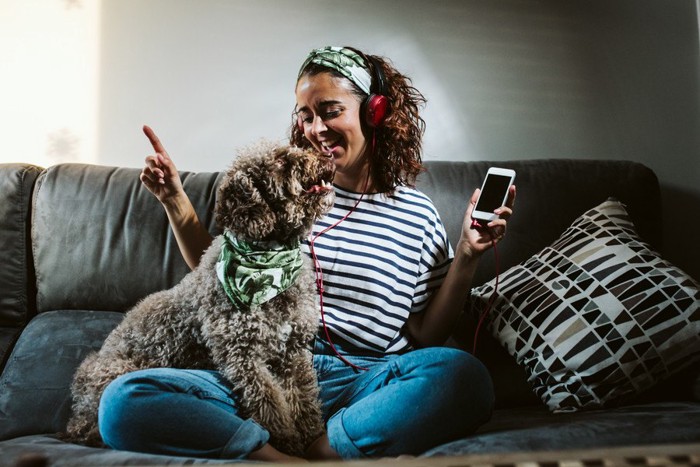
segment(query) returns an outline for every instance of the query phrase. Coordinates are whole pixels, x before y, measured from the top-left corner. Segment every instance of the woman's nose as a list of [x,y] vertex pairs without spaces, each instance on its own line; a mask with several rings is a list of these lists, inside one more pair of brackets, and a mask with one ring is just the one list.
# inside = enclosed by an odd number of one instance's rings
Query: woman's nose
[[322,116],[315,116],[313,119],[311,126],[311,133],[315,135],[319,135],[319,134],[327,129],[325,123],[321,117]]

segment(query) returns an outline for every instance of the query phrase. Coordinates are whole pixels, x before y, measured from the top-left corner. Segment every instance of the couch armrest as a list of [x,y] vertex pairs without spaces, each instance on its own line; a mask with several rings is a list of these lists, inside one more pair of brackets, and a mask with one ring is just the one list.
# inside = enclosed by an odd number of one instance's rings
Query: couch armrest
[[0,266],[0,329],[0,370],[16,337],[21,329],[35,313],[35,292],[29,233],[32,190],[42,168],[27,164],[0,164]]

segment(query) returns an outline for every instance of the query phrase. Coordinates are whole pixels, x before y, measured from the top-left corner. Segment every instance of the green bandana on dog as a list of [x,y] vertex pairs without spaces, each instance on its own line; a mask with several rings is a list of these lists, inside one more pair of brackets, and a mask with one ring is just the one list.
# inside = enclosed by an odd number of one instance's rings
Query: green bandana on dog
[[312,50],[308,57],[301,66],[298,77],[300,77],[304,70],[311,62],[334,70],[340,73],[360,88],[366,94],[370,94],[372,79],[364,58],[353,50],[341,47],[325,47]]
[[220,253],[216,266],[217,276],[227,295],[237,307],[248,309],[252,306],[261,304],[270,300],[290,287],[294,283],[300,272],[303,264],[301,252],[298,241],[295,246],[289,247],[277,243],[267,242],[263,245],[258,245],[239,240],[229,231],[225,231]]

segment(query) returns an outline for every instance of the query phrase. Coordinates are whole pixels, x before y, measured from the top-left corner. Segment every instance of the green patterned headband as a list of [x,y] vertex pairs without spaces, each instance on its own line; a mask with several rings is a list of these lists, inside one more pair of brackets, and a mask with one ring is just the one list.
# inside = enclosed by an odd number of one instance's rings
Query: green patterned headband
[[361,55],[350,49],[342,47],[325,47],[312,50],[304,62],[300,69],[298,77],[300,77],[308,65],[312,63],[329,68],[338,72],[355,84],[366,94],[370,94],[372,79],[365,60]]

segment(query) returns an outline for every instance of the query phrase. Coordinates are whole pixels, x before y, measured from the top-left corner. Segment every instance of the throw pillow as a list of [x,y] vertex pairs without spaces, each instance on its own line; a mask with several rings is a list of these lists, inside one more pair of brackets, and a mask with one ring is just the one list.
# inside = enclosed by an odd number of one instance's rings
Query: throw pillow
[[[623,204],[616,200],[610,199],[581,216],[552,245],[501,275],[498,292],[485,322],[491,332],[525,370],[530,384],[549,409],[554,412],[601,408],[622,397],[638,393],[700,358],[700,297],[698,283],[665,260],[638,236]],[[478,315],[484,310],[493,293],[495,280],[471,291],[471,312]]]

